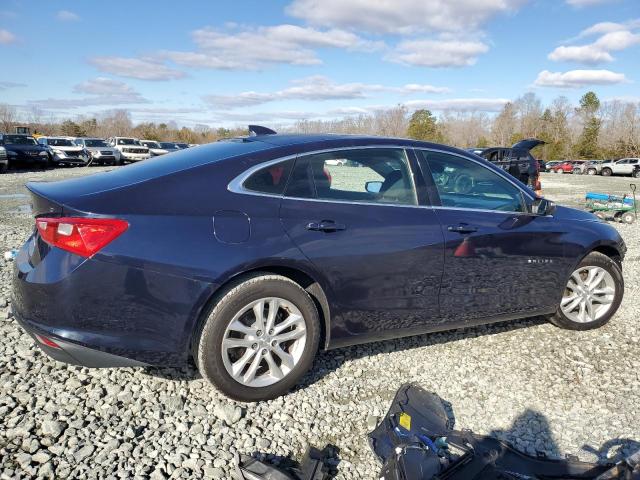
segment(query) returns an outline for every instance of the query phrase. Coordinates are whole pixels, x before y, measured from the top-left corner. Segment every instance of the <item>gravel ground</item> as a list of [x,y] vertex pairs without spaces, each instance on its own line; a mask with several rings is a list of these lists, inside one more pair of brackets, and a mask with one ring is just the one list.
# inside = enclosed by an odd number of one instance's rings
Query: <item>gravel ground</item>
[[[592,332],[561,331],[539,318],[371,344],[320,354],[301,388],[281,399],[250,405],[232,403],[204,382],[193,369],[122,369],[92,370],[59,364],[42,354],[9,316],[6,306],[9,296],[12,263],[0,260],[0,478],[54,477],[59,478],[229,478],[234,452],[300,457],[307,443],[322,446],[330,442],[340,449],[336,478],[377,478],[378,465],[367,444],[367,419],[372,415],[383,416],[396,389],[404,382],[414,381],[451,402],[457,426],[507,439],[531,454],[539,449],[554,457],[572,453],[587,461],[628,454],[640,447],[640,336],[637,325],[640,314],[639,225],[617,225],[629,248],[625,265],[626,295],[618,314],[607,326]],[[56,180],[98,171],[104,168],[80,168],[6,174],[0,177],[0,252],[19,247],[33,227],[24,182],[35,179]],[[630,179],[544,174],[544,194],[560,203],[578,206],[587,190],[625,193]]]

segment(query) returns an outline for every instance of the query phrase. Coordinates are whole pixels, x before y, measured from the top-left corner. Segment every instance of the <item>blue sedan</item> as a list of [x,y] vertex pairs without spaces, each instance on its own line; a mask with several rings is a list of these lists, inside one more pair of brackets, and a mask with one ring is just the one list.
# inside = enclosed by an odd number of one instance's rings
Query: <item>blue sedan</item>
[[108,172],[54,183],[29,183],[35,217],[35,230],[16,256],[13,297],[14,316],[45,352],[57,360],[93,367],[196,364],[202,376],[231,398],[246,401],[269,399],[286,393],[311,366],[317,350],[539,315],[564,328],[582,330],[603,326],[615,313],[623,297],[622,262],[627,248],[616,230],[589,213],[554,205],[487,161],[465,151],[441,145],[403,139],[333,135],[280,135],[258,130],[260,134],[187,149]]

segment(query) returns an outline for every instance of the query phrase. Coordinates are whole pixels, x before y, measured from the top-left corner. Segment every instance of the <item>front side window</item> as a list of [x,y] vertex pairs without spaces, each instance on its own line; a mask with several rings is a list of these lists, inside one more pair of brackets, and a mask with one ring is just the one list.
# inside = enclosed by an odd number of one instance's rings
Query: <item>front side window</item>
[[253,192],[277,195],[283,195],[294,160],[287,160],[282,162],[273,164],[263,168],[255,172],[244,181],[243,186],[246,189]]
[[416,195],[405,151],[397,148],[382,148],[373,148],[338,150],[329,152],[302,156],[298,158],[287,189],[286,195],[290,197],[343,201],[406,205],[417,205]]
[[441,205],[447,207],[515,212],[525,212],[525,207],[520,189],[495,172],[469,159],[446,153],[421,150],[417,152],[421,168],[425,175],[430,171],[440,199]]

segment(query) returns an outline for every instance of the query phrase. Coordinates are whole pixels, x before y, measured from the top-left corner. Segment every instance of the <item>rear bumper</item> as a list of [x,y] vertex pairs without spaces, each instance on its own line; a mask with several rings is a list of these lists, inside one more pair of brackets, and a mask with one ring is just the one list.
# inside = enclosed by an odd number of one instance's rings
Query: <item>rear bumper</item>
[[[20,318],[16,317],[18,324],[31,336],[42,351],[54,360],[69,364],[94,368],[121,367],[148,366],[148,364],[135,360],[116,355],[111,354],[77,344],[55,338],[48,333],[41,331],[37,333],[36,329]],[[47,345],[41,342],[36,335],[45,335],[56,344],[59,348]]]
[[86,259],[47,245],[32,236],[16,255],[14,262],[12,301],[12,312],[25,330],[33,335],[41,335],[63,344],[62,352],[43,347],[46,353],[59,360],[90,366],[154,365],[171,366],[184,365],[188,360],[191,350],[191,334],[201,307],[211,294],[211,284],[172,274],[166,274],[111,259],[104,261],[96,258]]

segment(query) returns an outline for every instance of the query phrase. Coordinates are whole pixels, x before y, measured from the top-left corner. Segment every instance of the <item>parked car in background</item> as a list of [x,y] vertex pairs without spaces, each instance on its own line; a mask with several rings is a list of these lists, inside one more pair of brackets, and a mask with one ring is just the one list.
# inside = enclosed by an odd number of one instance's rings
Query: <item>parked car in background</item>
[[574,166],[573,173],[581,175],[583,174],[590,175],[596,175],[598,167],[597,165],[598,161],[590,160],[592,161],[575,161]]
[[6,150],[4,146],[0,146],[0,173],[5,173],[8,169],[8,159]]
[[112,137],[106,140],[108,144],[119,151],[121,162],[135,162],[145,160],[151,157],[148,147],[142,145],[138,139],[130,137]]
[[18,165],[35,166],[45,168],[50,164],[50,157],[47,148],[37,142],[32,136],[19,134],[0,134],[0,146],[4,147],[6,151],[9,166]]
[[[193,359],[203,377],[230,397],[247,402],[270,399],[288,392],[310,368],[318,350],[544,314],[558,327],[582,331],[599,327],[611,320],[623,298],[622,264],[627,247],[616,229],[587,212],[556,205],[534,193],[497,166],[473,154],[452,147],[413,140],[350,135],[285,135],[269,134],[217,142],[98,175],[56,182],[33,182],[26,185],[33,198],[34,230],[15,258],[12,307],[14,316],[44,352],[59,360],[89,366],[185,365]],[[343,167],[326,166],[334,159],[347,159]]]
[[116,149],[107,144],[104,139],[96,138],[87,138],[79,137],[74,139],[74,143],[87,151],[90,157],[92,164],[111,165],[117,165],[121,163],[119,150]]
[[151,156],[157,156],[165,154],[169,152],[169,150],[163,148],[159,142],[151,140],[145,140],[140,140],[140,144],[148,148]]
[[540,190],[540,183],[539,179],[540,165],[537,160],[533,157],[530,151],[537,146],[546,143],[537,139],[526,139],[516,143],[511,148],[503,147],[475,148],[466,149],[470,152],[482,157],[506,171],[525,184],[529,185],[534,190]]
[[181,150],[182,149],[175,144],[176,143],[170,142],[159,142],[160,146],[168,152],[173,152]]
[[573,161],[565,161],[551,167],[551,171],[554,173],[561,173],[559,174],[568,173],[573,173],[573,167],[574,169]]
[[48,149],[51,163],[61,165],[86,165],[90,159],[88,152],[83,147],[78,145],[71,139],[67,137],[53,137],[41,136],[37,141]]
[[562,161],[550,161],[545,163],[545,171],[550,172],[556,166],[564,162]]
[[608,162],[603,163],[601,167],[601,176],[622,175],[632,175],[636,166],[640,165],[640,158],[625,158],[616,161]]

